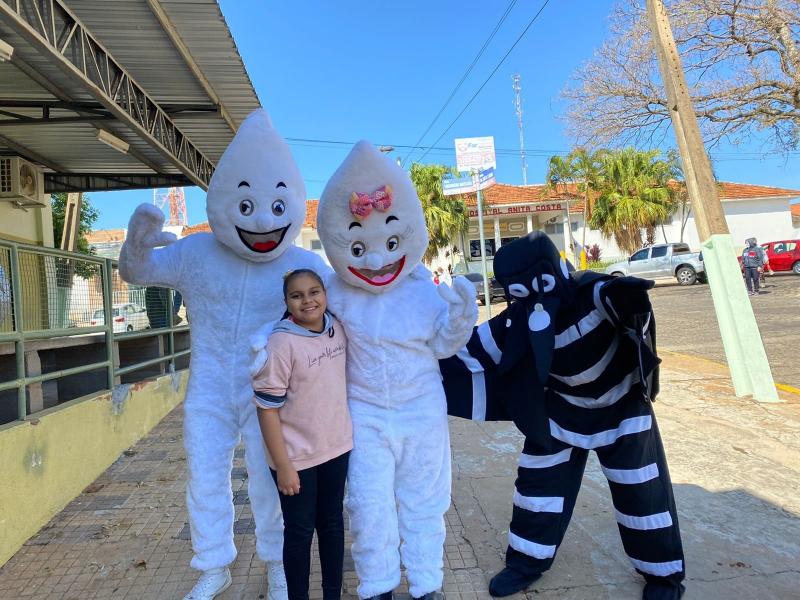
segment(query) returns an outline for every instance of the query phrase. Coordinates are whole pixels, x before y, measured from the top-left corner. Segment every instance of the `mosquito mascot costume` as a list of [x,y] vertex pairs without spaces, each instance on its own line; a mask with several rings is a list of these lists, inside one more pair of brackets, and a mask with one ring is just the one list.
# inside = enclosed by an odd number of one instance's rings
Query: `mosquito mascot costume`
[[240,439],[244,439],[250,501],[256,524],[257,555],[267,562],[271,600],[287,597],[282,565],[282,524],[277,491],[269,474],[252,394],[248,360],[250,335],[266,321],[279,319],[283,311],[282,276],[290,269],[305,267],[323,271],[327,268],[318,256],[293,245],[305,219],[305,186],[287,144],[274,129],[266,112],[258,109],[245,120],[221,158],[209,186],[206,207],[212,234],[198,233],[176,241],[173,235],[162,232],[163,214],[152,205],[140,205],[131,218],[127,238],[120,255],[120,274],[128,283],[173,287],[181,292],[191,318],[191,372],[184,407],[184,438],[188,468],[187,502],[194,555],[190,565],[204,573],[186,599],[213,598],[231,583],[228,567],[237,554],[233,539],[234,511],[230,479],[234,449]]
[[512,420],[526,437],[519,463],[505,569],[491,580],[490,594],[502,597],[524,589],[550,567],[570,521],[589,450],[595,450],[609,484],[623,546],[633,566],[646,578],[645,600],[673,600],[681,597],[684,563],[676,511],[666,460],[651,403],[658,390],[658,361],[655,352],[655,323],[647,293],[653,282],[629,277],[615,278],[591,272],[572,273],[548,237],[537,231],[498,249],[493,272],[512,302],[504,312],[478,327],[461,353],[441,363],[451,414],[478,420]]
[[411,180],[401,168],[367,142],[359,142],[329,181],[320,199],[318,217],[319,235],[335,273],[327,284],[329,308],[341,320],[348,337],[347,377],[349,403],[354,429],[354,448],[350,457],[347,506],[353,540],[352,554],[360,581],[358,592],[362,598],[379,597],[388,598],[399,583],[402,556],[413,598],[430,597],[441,587],[445,533],[444,514],[450,505],[450,452],[446,405],[437,358],[449,357],[467,342],[477,317],[473,286],[458,279],[452,288],[434,285],[430,272],[419,263],[429,243],[421,204]]

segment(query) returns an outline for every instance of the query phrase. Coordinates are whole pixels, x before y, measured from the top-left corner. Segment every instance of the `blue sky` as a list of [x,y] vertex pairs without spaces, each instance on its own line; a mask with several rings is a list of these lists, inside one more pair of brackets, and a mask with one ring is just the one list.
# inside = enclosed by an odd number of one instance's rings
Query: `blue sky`
[[[284,137],[349,142],[366,139],[376,144],[413,146],[441,107],[509,4],[468,0],[383,2],[358,0],[289,2],[254,0],[221,0],[220,4],[263,106],[270,112],[275,125]],[[605,39],[612,0],[555,0],[548,6],[465,113],[436,145],[451,149],[454,137],[494,136],[497,149],[519,149],[518,132],[513,103],[512,74],[521,74],[529,184],[543,182],[548,155],[570,149],[573,141],[566,137],[559,94],[572,73]],[[519,0],[464,84],[421,144],[432,144],[468,102],[542,4],[542,0]],[[723,158],[714,162],[715,171],[721,180],[800,189],[798,156],[743,159],[735,153],[757,153],[762,145],[755,143],[737,148],[719,147]],[[309,198],[319,197],[325,182],[350,150],[347,144],[291,143],[294,154],[306,181]],[[95,228],[123,227],[139,202],[152,202],[152,191],[91,193],[92,203],[102,212]],[[519,155],[498,155],[497,181],[515,184],[523,183]],[[189,223],[205,221],[205,192],[196,188],[186,188]],[[453,150],[431,151],[423,162],[455,163]],[[407,150],[397,150],[391,155],[406,158]]]

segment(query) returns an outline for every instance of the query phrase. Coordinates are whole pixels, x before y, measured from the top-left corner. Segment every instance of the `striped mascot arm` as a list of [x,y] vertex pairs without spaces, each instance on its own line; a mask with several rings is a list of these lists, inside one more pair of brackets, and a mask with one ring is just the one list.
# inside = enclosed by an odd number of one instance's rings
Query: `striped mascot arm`
[[500,421],[511,420],[503,401],[503,392],[498,376],[498,366],[501,357],[505,328],[506,310],[497,316],[473,329],[472,335],[467,343],[456,355],[439,361],[447,403],[449,415],[477,421]]

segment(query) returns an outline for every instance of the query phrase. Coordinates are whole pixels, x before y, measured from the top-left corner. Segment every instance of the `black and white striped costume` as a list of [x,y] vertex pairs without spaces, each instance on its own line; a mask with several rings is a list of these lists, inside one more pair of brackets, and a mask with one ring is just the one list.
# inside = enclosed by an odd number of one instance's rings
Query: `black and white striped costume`
[[[457,355],[441,363],[450,414],[476,420],[513,420],[526,437],[520,460],[514,494],[506,568],[537,574],[549,569],[569,524],[589,450],[596,451],[609,485],[622,542],[631,563],[648,580],[679,588],[684,576],[683,553],[669,473],[651,402],[658,390],[658,374],[655,353],[655,323],[646,298],[651,283],[630,278],[614,279],[588,272],[568,275],[574,291],[571,301],[559,305],[553,324],[552,362],[544,386],[534,369],[534,349],[527,341],[530,307],[517,299],[499,315],[477,327],[466,347]],[[626,318],[620,307],[630,306],[643,293],[648,312],[634,320]]]

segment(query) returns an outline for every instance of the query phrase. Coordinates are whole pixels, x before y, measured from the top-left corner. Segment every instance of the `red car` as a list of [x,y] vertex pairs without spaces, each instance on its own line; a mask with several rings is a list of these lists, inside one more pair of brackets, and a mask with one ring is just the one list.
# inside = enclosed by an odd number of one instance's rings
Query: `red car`
[[[795,274],[800,275],[800,240],[782,240],[761,244],[761,246],[766,252],[771,270],[775,272],[788,271],[793,271]],[[739,256],[739,262],[741,267],[742,261],[741,256]]]

